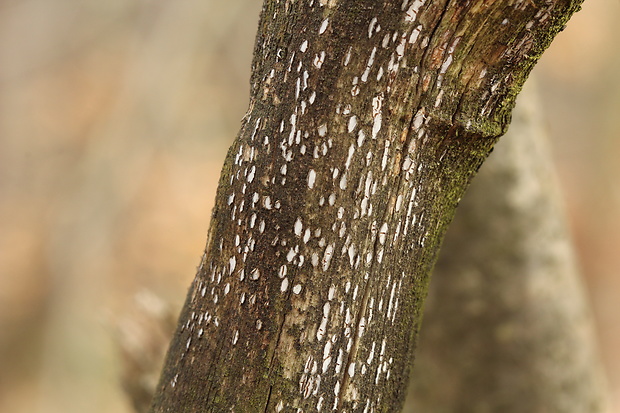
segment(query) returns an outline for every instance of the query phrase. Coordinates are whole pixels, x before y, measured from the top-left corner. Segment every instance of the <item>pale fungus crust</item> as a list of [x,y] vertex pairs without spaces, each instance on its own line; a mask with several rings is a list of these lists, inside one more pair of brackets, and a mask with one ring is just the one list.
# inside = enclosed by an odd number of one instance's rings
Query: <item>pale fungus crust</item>
[[[252,68],[250,108],[224,165],[206,249],[187,300],[164,373],[155,403],[187,403],[176,411],[202,411],[190,406],[202,405],[208,411],[271,412],[315,411],[366,412],[392,411],[403,398],[401,381],[406,377],[430,270],[444,231],[467,183],[507,124],[513,101],[531,66],[566,19],[561,11],[576,4],[552,0],[539,7],[528,1],[450,3],[427,0],[401,0],[392,2],[325,0],[267,0],[263,7]],[[510,27],[519,20],[527,33]],[[538,40],[537,32],[548,33]]]

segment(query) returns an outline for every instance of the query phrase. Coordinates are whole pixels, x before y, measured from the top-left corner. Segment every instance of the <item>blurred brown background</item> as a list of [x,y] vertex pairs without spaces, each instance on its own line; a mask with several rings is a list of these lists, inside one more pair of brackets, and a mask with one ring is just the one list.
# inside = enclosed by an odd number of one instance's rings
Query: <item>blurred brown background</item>
[[[14,413],[131,412],[130,407],[118,385],[120,359],[113,342],[117,321],[128,315],[132,297],[145,287],[180,307],[201,255],[221,164],[247,106],[249,66],[261,0],[106,0],[0,0],[0,411]],[[545,104],[557,164],[581,264],[597,320],[601,346],[615,404],[614,413],[620,413],[620,93],[619,0],[588,0],[543,58],[536,71]]]

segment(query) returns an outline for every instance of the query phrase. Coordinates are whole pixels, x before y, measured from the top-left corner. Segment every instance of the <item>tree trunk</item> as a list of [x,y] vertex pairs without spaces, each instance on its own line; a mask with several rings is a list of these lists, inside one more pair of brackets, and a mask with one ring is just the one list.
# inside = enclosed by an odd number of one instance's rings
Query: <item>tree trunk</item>
[[519,97],[510,129],[498,144],[465,195],[447,232],[431,282],[408,400],[404,412],[463,413],[474,412],[595,413],[604,411],[604,388],[590,315],[579,278],[547,146],[545,128],[533,86],[528,86]]
[[205,252],[184,306],[151,411],[156,412],[398,411],[402,403],[429,276],[445,229],[467,184],[507,126],[514,99],[535,61],[577,8],[580,1],[558,0],[538,4],[531,1],[402,1],[350,0],[292,1],[266,0],[262,10],[252,68],[250,106],[224,164]]

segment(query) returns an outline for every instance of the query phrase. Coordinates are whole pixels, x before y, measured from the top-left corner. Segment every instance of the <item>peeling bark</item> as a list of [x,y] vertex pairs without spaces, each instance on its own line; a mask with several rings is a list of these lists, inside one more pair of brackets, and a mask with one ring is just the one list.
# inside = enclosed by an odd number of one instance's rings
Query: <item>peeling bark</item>
[[252,68],[250,107],[224,164],[204,256],[182,312],[151,411],[156,412],[399,411],[403,398],[429,276],[445,229],[466,186],[508,124],[514,99],[535,61],[579,5],[579,1],[413,1],[265,1],[261,15]]
[[534,90],[531,86],[520,95],[511,127],[477,175],[459,207],[448,231],[434,271],[424,315],[424,321],[405,412],[464,413],[470,412],[593,413],[604,411],[604,387],[590,314],[579,277],[548,149],[544,124]]

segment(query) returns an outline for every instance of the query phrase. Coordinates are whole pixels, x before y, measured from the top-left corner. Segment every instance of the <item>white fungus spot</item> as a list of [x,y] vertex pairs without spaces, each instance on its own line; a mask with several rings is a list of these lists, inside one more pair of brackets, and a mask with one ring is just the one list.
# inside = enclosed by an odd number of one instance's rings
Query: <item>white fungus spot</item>
[[349,133],[353,132],[353,131],[357,125],[357,117],[354,115],[349,118],[348,127],[348,131]]
[[383,48],[387,48],[389,44],[390,38],[390,37],[389,33],[386,33],[383,38],[382,42],[382,46]]
[[281,284],[280,290],[282,291],[280,292],[286,292],[288,288],[289,282],[288,278],[284,278]]
[[309,97],[309,101],[311,105],[313,104],[316,98],[316,93],[314,90]]
[[255,175],[256,167],[253,165],[250,170],[247,177],[247,180],[250,184],[253,180]]
[[322,367],[322,372],[323,374],[327,372],[327,368],[328,369],[331,362],[332,358],[330,354],[332,343],[328,340],[325,345],[324,350],[323,362]]
[[320,137],[325,137],[327,133],[327,124],[323,124],[318,127],[317,131]]
[[396,48],[396,52],[400,60],[404,55],[406,44],[406,39],[404,38],[402,38],[400,42]]
[[334,284],[332,284],[329,289],[328,294],[328,300],[332,301],[335,295],[336,288]]
[[335,373],[338,374],[339,374],[343,363],[343,350],[341,349],[339,349],[338,355],[335,367]]
[[363,144],[365,140],[365,134],[361,128],[358,132],[358,137],[357,141],[358,147],[361,147]]
[[316,172],[312,169],[311,169],[308,174],[308,178],[307,183],[308,181],[308,186],[311,190],[313,188],[316,180]]
[[373,124],[372,131],[372,139],[376,139],[378,133],[381,128],[382,122],[382,116],[381,111],[383,99],[383,95],[379,95],[374,97],[372,103]]
[[452,54],[449,54],[441,66],[440,71],[441,74],[447,73],[446,72],[448,68],[452,62],[453,58]]
[[303,228],[303,224],[302,223],[301,218],[298,217],[294,224],[294,232],[296,236],[301,236]]
[[[413,162],[409,156],[406,156],[403,162],[402,166],[402,170],[404,171],[408,171],[411,167]],[[398,202],[397,204],[397,212],[400,208]],[[399,196],[401,199],[402,202],[402,196]]]
[[326,302],[323,307],[323,314],[321,322],[319,328],[317,329],[316,336],[318,341],[320,341],[324,338],[326,331],[327,326],[327,322],[329,318],[330,307],[330,303]]
[[326,30],[328,26],[329,22],[329,18],[325,18],[327,19],[323,20],[319,29],[319,35],[324,33]]
[[308,47],[308,40],[304,40],[304,43],[303,41],[300,47],[300,50],[302,53],[306,51]]
[[312,263],[313,267],[317,267],[319,263],[319,257],[317,253],[315,252],[313,252],[311,258],[311,265]]
[[358,337],[362,337],[364,331],[366,326],[366,319],[365,317],[361,317],[359,324]]
[[435,105],[434,105],[437,109],[441,104],[444,92],[443,88],[442,90],[440,90],[436,98]]
[[379,81],[382,77],[384,72],[383,67],[379,67],[379,69],[377,75],[377,81]]
[[368,28],[368,37],[371,38],[373,34],[375,26],[377,22],[377,18],[375,17],[374,16],[371,20],[371,21]]
[[380,229],[379,234],[379,241],[382,246],[385,242],[388,230],[388,224],[384,222]]
[[263,207],[269,210],[270,209],[272,209],[272,204],[271,199],[269,196],[265,196],[263,199]]
[[411,44],[415,43],[417,40],[421,31],[422,27],[423,26],[419,25],[417,27],[413,29],[409,38],[408,42]]
[[349,364],[348,370],[348,374],[351,378],[352,377],[355,375],[355,362],[353,362]]
[[424,110],[422,107],[416,114],[413,120],[413,125],[416,130],[420,128],[424,120],[425,115],[424,114]]
[[320,69],[325,60],[326,55],[325,51],[321,51],[321,53],[316,55],[315,56],[313,63],[314,66],[318,69]]
[[347,187],[347,173],[344,173],[342,176],[340,181],[339,186],[341,190],[345,190]]
[[386,170],[389,154],[390,140],[385,140],[383,157],[381,166],[382,170]]
[[414,22],[421,7],[425,2],[425,0],[414,0],[407,11],[405,17],[405,21],[409,23]]
[[258,280],[260,276],[260,271],[258,268],[254,268],[251,272],[250,274],[250,278],[253,280]]
[[293,288],[293,293],[297,295],[301,292],[302,288],[303,287],[299,284],[296,284]]
[[326,248],[324,252],[324,255],[322,261],[322,267],[323,271],[326,271],[329,267],[333,254],[334,246],[333,244],[329,244]]
[[336,197],[337,196],[333,193],[329,195],[328,200],[329,205],[332,206],[335,204]]
[[343,63],[344,66],[347,66],[350,61],[352,49],[351,45],[348,49],[348,50]]
[[[401,208],[402,204],[403,197],[402,194],[400,195],[398,195],[396,202],[395,208],[396,212],[399,212]],[[407,159],[409,159],[408,157]]]
[[370,71],[374,62],[377,47],[374,47],[372,50],[366,66],[366,68],[364,72],[361,77],[361,82],[366,82],[370,73]]
[[345,162],[345,168],[348,169],[351,163],[352,158],[355,151],[355,147],[354,144],[351,144],[349,148],[348,153],[347,159]]
[[356,256],[356,248],[354,244],[351,244],[348,249],[348,254],[350,262],[350,264],[353,268],[354,262],[354,260]]

